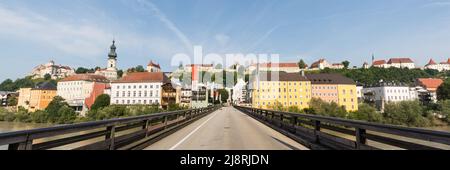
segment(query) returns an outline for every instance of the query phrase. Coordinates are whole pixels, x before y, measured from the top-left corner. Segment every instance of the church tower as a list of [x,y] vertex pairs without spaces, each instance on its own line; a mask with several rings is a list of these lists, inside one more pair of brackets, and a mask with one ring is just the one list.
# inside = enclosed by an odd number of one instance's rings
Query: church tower
[[113,40],[113,44],[111,45],[109,54],[108,55],[108,61],[107,70],[113,71],[117,71],[117,56],[116,49],[117,49],[115,45],[115,40]]

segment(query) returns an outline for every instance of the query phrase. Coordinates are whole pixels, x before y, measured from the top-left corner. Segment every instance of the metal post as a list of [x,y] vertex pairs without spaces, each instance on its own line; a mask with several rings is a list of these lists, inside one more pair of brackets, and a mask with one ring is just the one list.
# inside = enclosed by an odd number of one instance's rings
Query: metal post
[[320,138],[318,132],[320,132],[321,128],[321,126],[320,128],[321,122],[319,121],[315,120],[313,121],[314,125],[315,141],[316,143],[320,143]]
[[109,139],[110,141],[109,150],[115,150],[115,126],[109,126],[108,128],[107,126],[107,131],[108,131],[105,137],[106,141],[107,140]]
[[367,144],[366,131],[365,129],[356,128],[355,131],[356,129],[356,146],[357,148],[355,149],[361,149],[363,144],[364,145]]

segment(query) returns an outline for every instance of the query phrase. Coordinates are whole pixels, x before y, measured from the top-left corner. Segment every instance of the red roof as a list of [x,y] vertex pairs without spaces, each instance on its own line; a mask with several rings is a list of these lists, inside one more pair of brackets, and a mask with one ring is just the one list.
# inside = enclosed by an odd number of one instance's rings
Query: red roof
[[78,74],[74,75],[67,77],[60,81],[60,82],[75,81],[85,81],[102,82],[108,82],[108,80],[105,76],[94,74]]
[[159,64],[155,64],[153,61],[149,61],[151,62],[147,65],[150,66],[152,66],[157,68],[161,68]]
[[432,91],[436,91],[438,87],[442,85],[443,81],[442,79],[423,78],[419,78],[418,81],[419,84],[424,87],[428,90]]
[[413,59],[407,58],[391,58],[388,62],[388,64],[399,63],[415,63],[411,60]]
[[319,64],[323,63],[327,60],[323,59],[321,59],[315,62],[311,65],[311,68],[318,68],[319,66]]
[[376,60],[378,61],[374,61],[373,64],[374,65],[382,65],[386,64],[386,61],[384,60]]
[[101,83],[94,83],[92,92],[91,93],[89,97],[85,99],[85,103],[88,108],[90,109],[93,104],[94,104],[97,97],[103,94],[105,89],[109,89],[110,87],[110,85],[109,84]]
[[299,67],[297,63],[264,63],[260,64],[260,67],[274,68],[275,67],[281,68],[292,67],[298,68]]
[[125,76],[119,80],[112,82],[115,83],[137,83],[156,82],[164,82],[162,83],[170,82],[170,81],[166,75],[164,73],[160,72],[137,72],[135,73],[130,73]]
[[426,65],[435,65],[437,63],[432,59],[430,59],[429,63]]

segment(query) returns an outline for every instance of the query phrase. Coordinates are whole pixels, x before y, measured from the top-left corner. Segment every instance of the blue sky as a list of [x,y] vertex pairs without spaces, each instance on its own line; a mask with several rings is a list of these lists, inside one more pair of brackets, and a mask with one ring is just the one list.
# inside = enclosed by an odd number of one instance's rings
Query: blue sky
[[212,52],[224,54],[229,53],[278,53],[282,61],[298,61],[301,57],[310,63],[320,58],[325,58],[332,62],[348,60],[354,65],[360,66],[365,61],[370,61],[372,52],[378,58],[403,57],[411,57],[420,65],[424,65],[431,57],[440,62],[450,57],[450,1],[443,0],[225,0],[66,0],[0,0],[0,79],[24,77],[34,66],[53,60],[63,65],[91,67],[100,66],[105,68],[107,52],[113,38],[117,39],[119,66],[122,70],[137,65],[146,65],[151,59],[161,63],[164,71],[171,71],[171,57],[177,53],[189,53],[193,45],[202,45],[206,54]]

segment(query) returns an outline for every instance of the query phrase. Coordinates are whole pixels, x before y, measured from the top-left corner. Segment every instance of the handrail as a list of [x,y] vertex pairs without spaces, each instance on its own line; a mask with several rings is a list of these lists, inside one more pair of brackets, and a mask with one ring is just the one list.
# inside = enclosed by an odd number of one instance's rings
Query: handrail
[[[34,140],[39,139],[59,136],[99,129],[106,128],[104,133],[94,132],[90,132],[86,134],[58,139],[59,142],[66,145],[55,145],[55,143],[49,142],[43,142],[56,147],[72,144],[69,139],[77,142],[90,139],[97,138],[102,135],[106,135],[104,143],[107,145],[114,145],[114,138],[119,137],[114,134],[119,131],[123,131],[142,126],[142,130],[136,132],[132,132],[131,136],[139,139],[126,142],[129,144],[142,140],[152,135],[158,134],[162,134],[193,121],[201,117],[218,109],[219,105],[205,108],[184,110],[159,113],[125,118],[121,118],[68,125],[61,125],[52,127],[29,130],[3,133],[0,134],[0,146],[7,145],[10,150],[18,149],[21,150],[32,150],[34,146],[39,145],[40,147],[47,148],[44,143],[37,144],[33,143]],[[95,148],[92,149],[106,149],[101,147]],[[144,132],[144,138],[141,136]],[[67,138],[67,142],[63,140]],[[123,139],[124,141],[129,139]]]
[[[238,106],[233,106],[236,108],[279,130],[285,131],[290,135],[298,137],[301,142],[307,145],[320,145],[336,149],[380,149],[373,146],[369,146],[368,140],[372,140],[383,144],[405,149],[450,149],[450,133],[447,132],[405,127],[353,120],[315,115],[302,114],[246,107]],[[326,133],[322,129],[327,129],[327,130],[353,136],[356,140],[351,140]],[[426,145],[427,142],[433,142],[443,146],[439,147]],[[412,141],[403,138],[410,138],[421,141]]]

